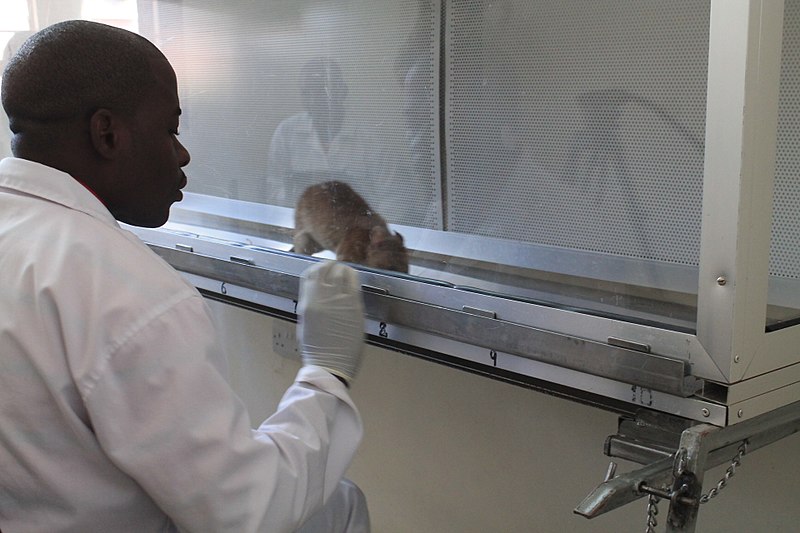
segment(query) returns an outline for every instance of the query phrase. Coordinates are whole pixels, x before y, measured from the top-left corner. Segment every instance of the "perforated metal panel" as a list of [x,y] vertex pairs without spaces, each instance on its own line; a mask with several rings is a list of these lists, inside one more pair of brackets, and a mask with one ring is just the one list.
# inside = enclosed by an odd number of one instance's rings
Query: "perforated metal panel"
[[[293,208],[297,198],[307,185],[332,178],[345,179],[389,222],[436,228],[441,227],[441,199],[438,136],[439,3],[413,0],[352,0],[333,2],[306,0],[253,2],[248,0],[156,2],[141,17],[141,32],[158,43],[176,67],[183,110],[181,139],[192,153],[193,161],[187,170],[191,192]],[[316,110],[314,128],[333,137],[329,154],[322,159],[311,145],[301,115],[309,112],[309,104]],[[304,67],[316,61],[325,66],[313,105],[303,98]],[[270,151],[277,131],[283,132],[283,148]],[[343,104],[340,129],[336,107],[340,96]]]
[[694,265],[698,264],[703,167],[709,19],[709,1],[644,2],[631,0],[536,0],[476,1],[448,1],[446,8],[446,52],[447,226],[450,230],[626,256]]
[[786,0],[784,6],[784,23],[779,101],[777,149],[773,204],[773,221],[770,266],[770,274],[790,278],[800,278],[800,0]]

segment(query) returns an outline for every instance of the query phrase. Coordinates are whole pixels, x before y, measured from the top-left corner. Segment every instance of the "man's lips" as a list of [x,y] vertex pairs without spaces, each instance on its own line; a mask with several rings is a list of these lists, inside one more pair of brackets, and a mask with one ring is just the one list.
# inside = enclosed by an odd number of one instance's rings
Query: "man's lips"
[[175,200],[179,202],[183,199],[183,194],[181,190],[182,189],[187,185],[188,181],[186,175],[182,172],[181,174],[182,178],[178,189],[176,193],[177,200]]

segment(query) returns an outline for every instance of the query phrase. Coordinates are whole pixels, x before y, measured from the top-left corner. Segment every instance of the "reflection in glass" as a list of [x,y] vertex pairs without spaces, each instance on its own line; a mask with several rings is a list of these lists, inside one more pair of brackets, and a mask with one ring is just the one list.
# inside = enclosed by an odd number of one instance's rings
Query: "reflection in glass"
[[342,132],[346,110],[345,106],[348,89],[338,62],[329,58],[315,58],[303,65],[300,75],[300,92],[303,111],[286,118],[280,122],[273,133],[269,147],[267,166],[267,180],[275,202],[283,206],[298,197],[298,185],[310,179],[332,173],[354,174],[363,143],[356,130]]
[[[304,183],[312,182],[299,197],[295,210],[294,252],[311,255],[322,250],[333,250],[339,260],[395,271],[408,272],[408,254],[401,235],[390,232],[385,221],[348,183],[359,172],[353,166],[358,164],[359,153],[367,141],[359,138],[358,132],[342,132],[348,88],[338,62],[330,58],[313,58],[302,67],[300,76],[302,111],[283,120],[275,130],[270,144],[267,177],[269,182],[277,187],[282,186],[278,201],[285,204],[287,195],[292,198],[298,196],[293,192],[285,193]],[[343,181],[320,181],[334,175],[341,175]]]
[[800,247],[797,242],[800,237],[800,159],[800,137],[797,132],[800,127],[800,90],[800,56],[797,52],[800,47],[800,0],[787,0],[784,5],[783,39],[779,91],[777,145],[774,180],[772,230],[770,254],[769,306],[767,310],[767,331],[800,324]]
[[[232,215],[212,219],[215,227],[280,241],[279,249],[314,254],[320,247],[353,261],[371,263],[363,251],[355,255],[340,252],[347,228],[334,220],[347,210],[329,199],[300,214],[302,192],[337,180],[360,198],[361,209],[386,222],[388,237],[400,232],[411,275],[564,308],[686,330],[694,329],[703,166],[709,3],[564,2],[560,0],[449,1],[403,0],[347,0],[335,3],[305,0],[256,4],[242,0],[219,3],[197,0],[183,4],[158,3],[157,12],[139,21],[142,32],[156,39],[176,66],[184,110],[182,138],[193,153],[187,192],[219,199]],[[260,209],[268,223],[236,226],[236,213]],[[275,212],[283,213],[299,227],[272,229]],[[368,248],[363,219],[359,248]],[[179,207],[172,212],[175,224],[185,220]]]

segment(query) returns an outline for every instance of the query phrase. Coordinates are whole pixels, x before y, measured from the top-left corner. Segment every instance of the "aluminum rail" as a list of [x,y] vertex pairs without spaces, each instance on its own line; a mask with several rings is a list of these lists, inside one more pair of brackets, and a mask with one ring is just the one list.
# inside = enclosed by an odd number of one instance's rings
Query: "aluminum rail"
[[[470,307],[455,308],[393,296],[388,291],[365,284],[364,288],[365,310],[368,317],[374,319],[479,346],[683,397],[692,396],[698,389],[701,382],[689,374],[690,365],[685,361],[553,332],[496,318],[492,312]],[[290,268],[284,271],[253,265],[240,258],[223,259],[203,255],[190,251],[149,243],[150,247],[177,270],[201,276],[225,279],[227,283],[293,300],[297,299],[300,273],[311,260],[296,259],[296,269]],[[438,287],[454,294],[447,302],[458,302],[460,289],[456,287]]]

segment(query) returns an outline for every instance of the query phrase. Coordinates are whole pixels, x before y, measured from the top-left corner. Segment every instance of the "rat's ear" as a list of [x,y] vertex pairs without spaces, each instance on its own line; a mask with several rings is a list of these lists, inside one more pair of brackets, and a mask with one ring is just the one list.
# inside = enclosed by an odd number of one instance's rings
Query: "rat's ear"
[[370,243],[376,244],[383,241],[387,239],[390,235],[387,228],[380,226],[373,226],[370,231]]
[[398,232],[395,232],[394,234],[398,240],[400,244],[403,244],[404,242],[403,236]]
[[119,117],[110,110],[105,108],[100,108],[93,113],[89,120],[90,135],[93,147],[100,156],[107,159],[112,159],[116,157],[124,141],[127,137],[127,131]]

